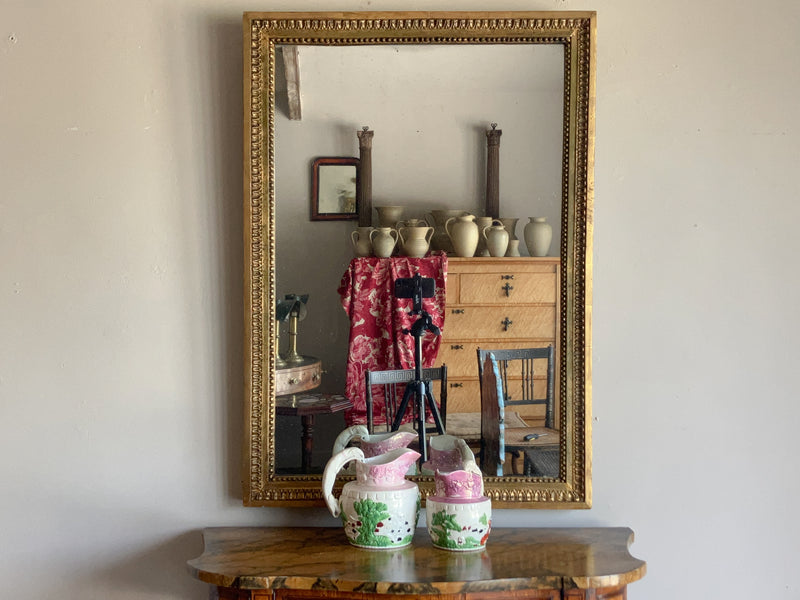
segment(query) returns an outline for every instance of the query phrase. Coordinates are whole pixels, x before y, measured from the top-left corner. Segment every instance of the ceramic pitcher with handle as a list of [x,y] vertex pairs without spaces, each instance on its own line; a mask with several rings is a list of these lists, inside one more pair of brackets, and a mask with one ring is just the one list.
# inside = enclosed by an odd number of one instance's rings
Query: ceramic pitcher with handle
[[435,485],[434,495],[426,499],[426,513],[427,529],[435,547],[447,550],[458,551],[480,550],[485,547],[491,528],[491,500],[484,493],[482,473],[475,462],[473,453],[464,441],[459,439],[454,445],[458,449],[461,459],[460,467],[452,471],[437,471],[434,477]]
[[[327,463],[322,478],[322,492],[327,506],[333,516],[341,518],[346,536],[351,544],[365,548],[399,548],[410,544],[415,530],[420,503],[420,496],[417,484],[405,479],[405,474],[411,465],[418,460],[420,454],[408,448],[396,449],[368,459],[360,448],[350,447],[334,455]],[[338,500],[332,493],[337,473],[350,461],[356,461],[356,480],[345,484]]]

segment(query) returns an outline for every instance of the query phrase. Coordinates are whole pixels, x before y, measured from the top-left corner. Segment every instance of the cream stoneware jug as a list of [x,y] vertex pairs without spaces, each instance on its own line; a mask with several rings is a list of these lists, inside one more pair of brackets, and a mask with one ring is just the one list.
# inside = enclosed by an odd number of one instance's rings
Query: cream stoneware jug
[[390,227],[377,227],[370,234],[370,239],[372,244],[374,256],[382,258],[387,258],[391,256],[398,240],[398,232]]
[[[327,463],[322,478],[322,493],[331,515],[341,518],[346,536],[351,544],[362,548],[387,549],[404,547],[411,543],[415,531],[420,503],[420,494],[416,483],[406,480],[404,476],[411,465],[420,457],[419,453],[407,448],[396,449],[368,459],[360,448],[350,447],[334,455]],[[349,461],[356,461],[356,480],[345,484],[338,500],[332,493],[337,474]]]
[[434,209],[424,215],[426,220],[429,225],[434,227],[434,233],[431,239],[431,248],[434,250],[442,250],[449,254],[454,254],[454,249],[450,237],[445,229],[445,225],[448,219],[468,214],[468,211],[460,209]]
[[473,257],[477,248],[479,237],[478,227],[474,221],[475,217],[467,213],[466,215],[448,219],[445,224],[445,229],[452,243],[456,255],[460,257]]
[[490,256],[495,257],[500,257],[505,256],[509,241],[509,233],[499,220],[496,225],[486,227],[480,232]]
[[430,227],[414,226],[412,227],[402,227],[398,229],[398,233],[400,241],[401,252],[405,255],[410,257],[421,258],[426,255],[430,247],[430,241],[434,232],[434,228]]
[[361,226],[351,232],[351,239],[356,257],[367,257],[372,255],[372,243],[369,236],[374,228],[367,226]]

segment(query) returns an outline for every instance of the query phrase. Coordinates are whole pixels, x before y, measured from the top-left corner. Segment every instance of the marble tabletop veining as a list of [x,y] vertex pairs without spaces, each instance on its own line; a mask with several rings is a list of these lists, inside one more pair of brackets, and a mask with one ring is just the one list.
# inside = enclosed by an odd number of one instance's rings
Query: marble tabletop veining
[[227,527],[206,529],[203,533],[205,548],[202,555],[188,562],[190,573],[200,580],[213,585],[246,589],[322,589],[376,593],[437,594],[559,588],[593,588],[627,584],[644,577],[646,565],[628,552],[634,534],[629,528],[500,528],[492,531],[485,550],[474,552],[452,552],[434,548],[425,529],[417,529],[411,546],[393,550],[365,550],[349,545],[341,528]]

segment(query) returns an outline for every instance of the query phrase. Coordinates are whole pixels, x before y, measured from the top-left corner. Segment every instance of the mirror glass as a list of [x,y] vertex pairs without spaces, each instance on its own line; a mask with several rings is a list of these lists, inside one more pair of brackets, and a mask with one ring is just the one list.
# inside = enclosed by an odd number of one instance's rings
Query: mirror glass
[[[487,131],[494,123],[502,132],[499,155],[500,216],[520,219],[515,230],[522,256],[528,256],[522,233],[529,216],[545,217],[554,226],[549,255],[568,263],[570,251],[588,255],[586,239],[577,247],[569,238],[570,224],[588,228],[587,219],[573,214],[577,165],[570,153],[580,132],[588,151],[589,131],[577,128],[575,109],[589,111],[589,98],[576,102],[579,80],[575,80],[577,46],[571,32],[589,29],[592,18],[583,14],[560,28],[557,21],[530,22],[530,32],[539,35],[517,43],[348,43],[334,30],[296,44],[299,20],[269,21],[264,14],[245,18],[245,34],[253,36],[268,79],[245,76],[246,100],[263,93],[262,113],[245,113],[250,125],[262,127],[274,146],[262,141],[251,149],[250,159],[261,163],[266,186],[274,198],[259,197],[259,215],[275,248],[262,251],[266,277],[263,283],[264,323],[259,346],[267,379],[276,372],[272,360],[276,347],[283,355],[291,344],[302,356],[319,360],[322,377],[317,392],[343,394],[350,323],[336,291],[354,253],[351,237],[356,221],[311,221],[312,166],[317,157],[359,157],[358,131],[367,126],[374,134],[372,148],[372,204],[403,206],[402,219],[421,218],[432,209],[461,209],[478,216],[486,215]],[[317,500],[319,473],[330,455],[335,436],[347,425],[343,411],[315,414],[312,425],[296,409],[276,409],[271,379],[257,394],[261,402],[253,402],[253,387],[249,389],[247,445],[251,474],[245,488],[247,505]],[[579,395],[569,388],[576,376],[570,365],[576,348],[566,337],[577,324],[583,337],[589,333],[585,322],[576,323],[569,317],[589,304],[585,298],[561,298],[556,387],[561,456],[559,474],[552,478],[501,477],[498,491],[515,496],[506,501],[527,503],[548,490],[574,487],[576,471],[581,490],[571,507],[588,506],[588,468],[585,463],[588,404],[584,386]],[[308,295],[293,338],[290,321],[275,321],[269,308],[269,294],[277,301],[289,294]],[[287,86],[299,85],[301,119],[289,119]],[[286,76],[283,51],[290,49],[298,71]],[[253,208],[253,172],[246,174],[247,210]],[[572,282],[562,273],[560,284],[563,293]],[[590,173],[586,164],[577,177],[585,182]],[[578,348],[581,366],[586,358],[585,348]],[[588,191],[584,190],[583,205],[588,205]],[[258,258],[247,253],[252,266]]]

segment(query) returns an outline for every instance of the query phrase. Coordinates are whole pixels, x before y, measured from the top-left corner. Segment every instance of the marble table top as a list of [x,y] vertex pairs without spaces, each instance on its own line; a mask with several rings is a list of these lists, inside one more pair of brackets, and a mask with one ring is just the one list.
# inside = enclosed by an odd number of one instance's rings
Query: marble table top
[[425,529],[417,529],[412,545],[398,550],[365,550],[349,545],[341,528],[230,528],[207,528],[203,533],[205,548],[201,556],[188,562],[189,571],[196,578],[213,585],[246,589],[324,589],[375,593],[440,594],[527,589],[592,588],[628,584],[645,576],[646,563],[630,555],[628,548],[634,534],[629,528],[500,528],[492,531],[485,550],[476,552],[451,552],[434,548]]

